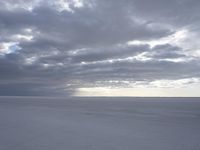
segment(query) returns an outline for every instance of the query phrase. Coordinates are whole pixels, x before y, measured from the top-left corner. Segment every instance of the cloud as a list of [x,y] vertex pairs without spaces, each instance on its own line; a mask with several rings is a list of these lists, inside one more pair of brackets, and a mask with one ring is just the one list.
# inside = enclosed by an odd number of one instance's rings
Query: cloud
[[178,0],[174,1],[154,0],[147,1],[141,0],[128,0],[124,1],[116,0],[60,0],[56,1],[36,0],[31,1],[19,0],[0,1],[0,88],[1,89],[0,95],[32,95],[66,95],[74,93],[78,88],[91,87],[126,87],[144,82],[147,84],[170,80],[174,80],[173,84],[180,80],[198,78],[200,74],[200,65],[199,56],[200,46],[197,40],[200,34],[198,8],[200,8],[200,3],[196,0]]

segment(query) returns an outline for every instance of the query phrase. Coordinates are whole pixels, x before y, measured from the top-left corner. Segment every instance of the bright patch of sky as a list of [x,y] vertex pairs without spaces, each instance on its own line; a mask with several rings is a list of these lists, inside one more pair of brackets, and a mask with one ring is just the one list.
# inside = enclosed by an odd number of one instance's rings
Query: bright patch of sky
[[18,45],[20,43],[16,42],[6,42],[8,43],[4,42],[6,43],[0,43],[0,55],[2,55],[2,56],[7,54],[14,53],[21,49]]

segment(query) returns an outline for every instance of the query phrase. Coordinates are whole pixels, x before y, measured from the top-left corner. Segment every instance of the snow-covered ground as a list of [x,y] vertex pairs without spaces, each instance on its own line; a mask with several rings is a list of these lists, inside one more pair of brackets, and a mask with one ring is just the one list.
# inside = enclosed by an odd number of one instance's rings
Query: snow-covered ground
[[200,150],[200,98],[39,98],[23,97],[0,97],[0,150]]

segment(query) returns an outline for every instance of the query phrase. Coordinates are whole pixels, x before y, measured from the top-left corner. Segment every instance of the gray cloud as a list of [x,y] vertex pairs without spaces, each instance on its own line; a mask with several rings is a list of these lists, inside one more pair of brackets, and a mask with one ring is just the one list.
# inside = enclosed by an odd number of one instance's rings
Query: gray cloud
[[[184,40],[190,39],[189,35],[179,35],[169,42],[159,43],[152,47],[149,42],[159,40],[173,35],[180,30],[187,30],[189,34],[195,33],[194,38],[198,37],[200,32],[198,28],[199,22],[198,8],[200,8],[200,3],[196,0],[178,0],[174,1],[154,0],[147,1],[139,0],[114,1],[94,0],[83,1],[83,7],[76,7],[72,0],[68,9],[61,9],[62,5],[58,5],[55,1],[47,1],[43,0],[37,1],[15,1],[9,0],[5,2],[0,1],[0,70],[0,95],[63,95],[72,94],[78,87],[101,86],[107,81],[113,80],[120,81],[127,80],[131,82],[144,81],[148,82],[165,79],[175,80],[185,78],[198,78],[200,74],[200,65],[199,56],[195,56],[196,49],[192,49],[194,39],[189,41],[190,47],[184,47]],[[148,41],[145,43],[141,43],[130,45],[126,43],[130,41]],[[105,86],[113,85],[108,82]],[[199,44],[194,43],[197,49]]]

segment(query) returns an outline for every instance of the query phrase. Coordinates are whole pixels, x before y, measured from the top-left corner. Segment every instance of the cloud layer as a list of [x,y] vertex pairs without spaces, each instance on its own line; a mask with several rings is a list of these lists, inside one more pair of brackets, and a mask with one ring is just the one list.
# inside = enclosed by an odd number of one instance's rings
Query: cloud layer
[[[93,87],[129,88],[131,87],[150,86],[154,83],[170,80],[177,85],[188,85],[192,82],[199,83],[200,71],[200,45],[198,41],[200,34],[200,17],[199,12],[200,4],[199,0],[127,0],[123,1],[119,0],[59,0],[55,1],[51,0],[9,0],[0,2],[0,95],[64,95],[73,94],[78,88]],[[187,80],[188,82],[179,83],[183,80]],[[154,84],[157,88],[161,84]]]

